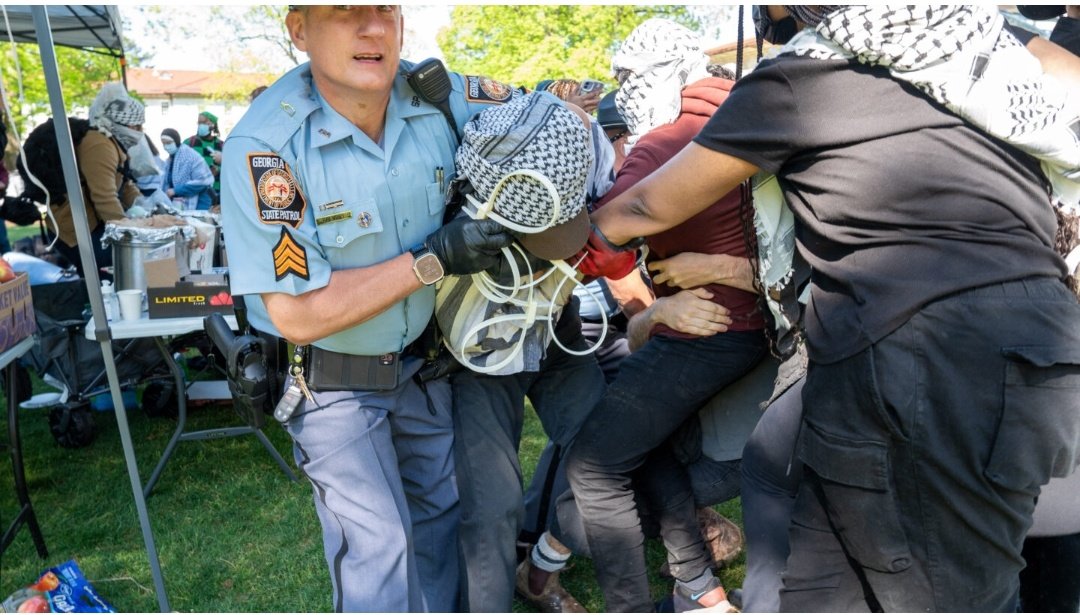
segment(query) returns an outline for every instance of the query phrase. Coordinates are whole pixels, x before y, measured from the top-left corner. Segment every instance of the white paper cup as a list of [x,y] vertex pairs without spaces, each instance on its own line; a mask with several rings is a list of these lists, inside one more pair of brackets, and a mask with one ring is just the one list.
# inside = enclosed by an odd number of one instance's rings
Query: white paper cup
[[118,290],[116,294],[119,300],[121,318],[125,321],[135,321],[140,319],[142,310],[142,299],[143,291],[139,289]]

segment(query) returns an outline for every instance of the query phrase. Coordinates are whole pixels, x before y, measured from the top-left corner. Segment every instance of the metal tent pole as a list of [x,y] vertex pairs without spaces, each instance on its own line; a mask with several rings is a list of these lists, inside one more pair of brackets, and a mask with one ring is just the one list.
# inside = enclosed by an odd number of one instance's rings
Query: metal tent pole
[[126,463],[158,601],[161,612],[170,611],[151,526],[148,516],[114,359],[108,322],[105,316],[97,265],[91,247],[91,237],[76,163],[74,147],[64,103],[53,41],[46,6],[36,5],[31,7],[57,138],[63,171],[71,209],[92,312],[96,325],[96,336],[101,345]]

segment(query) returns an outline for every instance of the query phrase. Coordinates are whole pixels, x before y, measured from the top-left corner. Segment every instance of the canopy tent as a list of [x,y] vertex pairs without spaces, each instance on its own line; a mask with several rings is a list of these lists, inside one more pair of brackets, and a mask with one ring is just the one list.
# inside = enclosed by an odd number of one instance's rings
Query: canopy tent
[[55,50],[56,44],[94,50],[123,59],[123,51],[119,13],[116,6],[4,6],[3,8],[16,41],[36,42],[39,47],[57,139],[62,167],[93,316],[96,325],[96,339],[100,342],[125,459],[159,606],[162,613],[170,610],[136,461],[112,348],[112,333],[105,315],[98,272],[91,246],[90,231],[60,79]]
[[[117,6],[111,5],[46,5],[54,45],[78,48],[123,58],[121,23]],[[37,43],[38,40],[31,12],[32,7],[28,5],[5,5],[5,9],[12,36],[17,43]]]

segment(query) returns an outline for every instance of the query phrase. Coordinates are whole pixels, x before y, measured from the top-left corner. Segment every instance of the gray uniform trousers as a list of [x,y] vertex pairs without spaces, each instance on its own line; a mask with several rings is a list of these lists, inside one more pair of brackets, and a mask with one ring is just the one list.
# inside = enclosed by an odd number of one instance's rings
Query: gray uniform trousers
[[451,612],[457,609],[458,581],[457,539],[458,511],[452,454],[453,435],[449,385],[445,379],[429,382],[426,388],[436,412],[432,415],[424,394],[411,378],[422,363],[419,359],[405,356],[400,386],[391,391],[314,392],[315,410],[302,405],[287,425],[298,466],[313,484],[316,509],[321,522],[325,555],[331,573],[335,610],[347,612],[395,612],[418,611]]

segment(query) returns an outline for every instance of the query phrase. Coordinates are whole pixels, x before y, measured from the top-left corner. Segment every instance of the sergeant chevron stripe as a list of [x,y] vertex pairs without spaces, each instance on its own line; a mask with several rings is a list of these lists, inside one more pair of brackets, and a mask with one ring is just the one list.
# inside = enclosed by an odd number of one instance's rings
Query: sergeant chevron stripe
[[281,237],[273,249],[273,255],[276,280],[280,281],[288,275],[294,275],[305,280],[309,280],[309,275],[305,248],[300,245],[290,235],[284,226],[281,231]]

